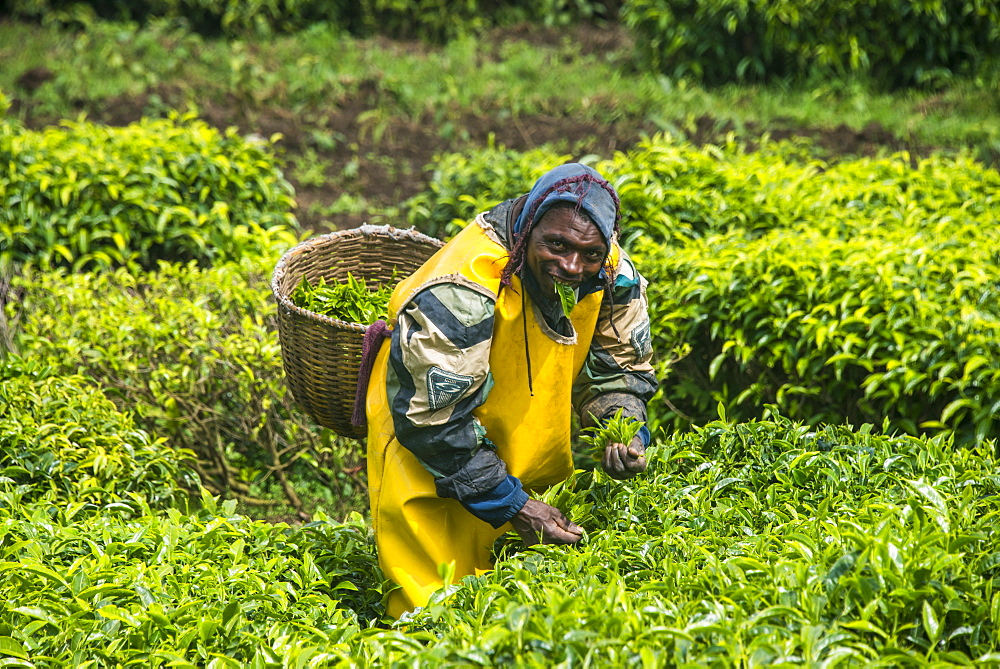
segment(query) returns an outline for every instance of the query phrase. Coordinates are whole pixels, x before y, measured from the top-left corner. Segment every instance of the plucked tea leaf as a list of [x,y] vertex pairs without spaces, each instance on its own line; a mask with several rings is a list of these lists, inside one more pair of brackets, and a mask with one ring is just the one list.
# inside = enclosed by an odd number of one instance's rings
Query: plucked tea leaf
[[559,298],[564,315],[569,318],[570,314],[577,303],[577,298],[575,290],[571,286],[554,281],[555,292]]
[[295,305],[321,315],[351,323],[370,324],[378,320],[387,318],[389,301],[394,286],[390,284],[381,285],[377,290],[370,290],[364,282],[357,279],[349,272],[343,282],[327,282],[322,276],[315,286],[305,276],[289,297]]
[[605,450],[609,444],[619,443],[628,445],[639,432],[643,426],[644,422],[623,414],[621,407],[604,425],[585,428],[580,436],[580,440],[590,447],[590,451],[594,458],[600,460]]

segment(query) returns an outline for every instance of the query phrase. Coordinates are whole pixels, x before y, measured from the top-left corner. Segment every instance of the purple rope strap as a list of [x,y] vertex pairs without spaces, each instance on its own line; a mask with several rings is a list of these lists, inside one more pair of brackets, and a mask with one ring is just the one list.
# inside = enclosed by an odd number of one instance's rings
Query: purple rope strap
[[365,329],[362,347],[362,359],[359,367],[358,378],[352,421],[352,425],[359,427],[366,426],[366,417],[365,404],[370,377],[374,362],[383,340],[392,334],[384,320],[377,320]]

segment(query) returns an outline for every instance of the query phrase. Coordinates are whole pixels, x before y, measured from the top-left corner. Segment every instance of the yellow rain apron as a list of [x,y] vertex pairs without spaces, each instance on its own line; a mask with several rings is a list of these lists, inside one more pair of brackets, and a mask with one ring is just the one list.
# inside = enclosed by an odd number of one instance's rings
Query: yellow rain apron
[[[455,563],[454,579],[490,570],[492,545],[499,536],[512,529],[509,523],[497,529],[468,512],[457,500],[438,497],[433,477],[408,450],[396,440],[385,387],[390,341],[384,340],[371,373],[366,405],[368,425],[367,457],[372,520],[380,564],[386,576],[401,587],[390,594],[387,613],[397,618],[404,612],[425,604],[432,593],[443,585],[437,565]],[[573,471],[571,443],[571,388],[586,359],[600,309],[602,292],[588,295],[578,303],[571,316],[576,338],[561,337],[542,325],[534,312],[526,325],[534,396],[529,394],[520,280],[514,276],[512,286],[503,290],[497,301],[489,364],[495,383],[485,403],[474,411],[511,475],[517,477],[530,494],[567,478]],[[507,251],[488,236],[481,226],[473,222],[395,290],[390,303],[389,323],[394,325],[397,313],[420,289],[458,274],[498,295],[501,272],[507,261]],[[613,268],[618,263],[617,247],[610,258]]]

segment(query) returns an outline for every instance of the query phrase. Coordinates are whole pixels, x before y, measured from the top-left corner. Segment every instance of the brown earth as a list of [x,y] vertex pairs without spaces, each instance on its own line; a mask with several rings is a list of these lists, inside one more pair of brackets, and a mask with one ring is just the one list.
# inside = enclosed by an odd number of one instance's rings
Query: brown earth
[[[538,115],[504,119],[499,110],[493,115],[464,114],[451,122],[460,138],[444,138],[430,113],[415,121],[400,117],[387,117],[376,132],[364,113],[393,105],[377,81],[360,82],[357,93],[332,103],[328,109],[313,109],[299,116],[281,107],[264,105],[249,108],[245,100],[226,98],[199,102],[199,113],[205,121],[220,128],[235,126],[244,134],[256,133],[266,138],[280,132],[279,150],[292,166],[311,150],[316,159],[329,165],[322,184],[295,182],[295,170],[286,170],[295,187],[298,206],[296,215],[305,228],[319,232],[366,223],[390,223],[383,212],[422,190],[430,174],[429,165],[437,154],[485,145],[492,135],[496,144],[515,150],[524,150],[555,142],[562,147],[587,147],[587,153],[609,156],[616,150],[627,150],[643,137],[661,130],[649,121],[621,121],[607,125],[568,117]],[[808,136],[830,156],[876,155],[879,151],[909,150],[915,156],[925,152],[906,143],[875,122],[858,131],[843,125],[830,129],[800,127],[790,120],[770,127],[739,127],[741,137],[755,137],[767,132],[773,140]],[[183,91],[164,86],[139,97],[112,99],[101,105],[81,107],[91,122],[123,125],[139,120],[155,95],[161,106],[184,108]],[[12,110],[34,129],[58,121],[33,114],[30,93],[53,78],[46,68],[40,67],[21,73]],[[696,144],[717,142],[736,129],[732,123],[703,115],[692,124],[678,121],[678,127],[687,128],[687,139]],[[584,28],[576,41],[592,49],[614,49],[621,46],[620,34]],[[360,214],[326,216],[315,211],[328,206],[345,193],[365,199],[366,205]],[[509,31],[504,38],[541,42],[552,38],[543,31],[517,29]],[[317,127],[338,139],[332,146],[319,145],[313,138]],[[347,182],[337,182],[343,166],[355,160],[358,168]],[[394,43],[390,48],[419,49],[418,43]]]

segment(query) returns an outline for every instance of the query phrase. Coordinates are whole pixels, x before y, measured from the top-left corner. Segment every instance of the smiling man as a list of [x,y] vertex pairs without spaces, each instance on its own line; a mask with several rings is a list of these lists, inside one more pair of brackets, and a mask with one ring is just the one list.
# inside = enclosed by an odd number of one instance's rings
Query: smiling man
[[[644,280],[617,242],[621,208],[614,188],[593,169],[573,162],[554,169],[538,180],[528,194],[502,203],[480,215],[394,291],[390,304],[391,333],[376,357],[367,391],[368,465],[372,518],[381,565],[386,576],[399,586],[389,597],[388,612],[394,617],[423,604],[442,583],[438,565],[453,563],[455,578],[490,570],[492,544],[511,527],[528,543],[576,543],[583,531],[559,510],[531,496],[572,474],[571,417],[575,409],[585,427],[606,420],[621,407],[625,414],[645,421],[647,403],[655,391]],[[610,476],[623,480],[644,471],[649,434],[644,428],[631,444],[610,444],[601,463]],[[556,284],[572,290],[574,305],[567,316]]]

